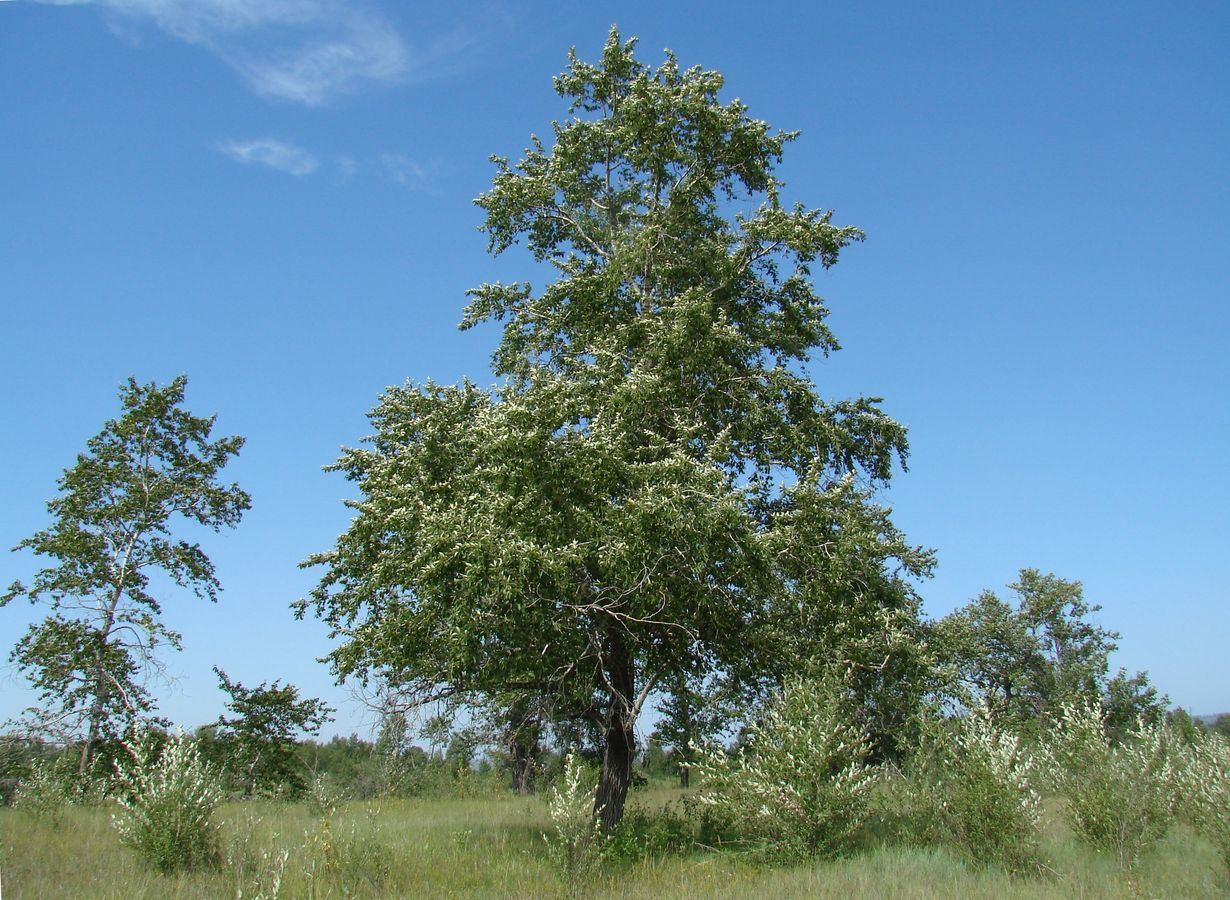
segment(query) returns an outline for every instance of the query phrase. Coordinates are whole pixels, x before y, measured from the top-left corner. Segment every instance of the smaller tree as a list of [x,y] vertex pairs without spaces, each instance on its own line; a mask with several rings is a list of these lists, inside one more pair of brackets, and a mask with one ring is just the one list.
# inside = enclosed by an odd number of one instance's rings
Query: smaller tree
[[544,742],[550,720],[550,702],[543,695],[526,692],[501,692],[488,697],[473,711],[484,721],[485,740],[493,746],[493,756],[509,770],[511,790],[521,795],[533,794],[541,771]]
[[197,543],[173,538],[172,527],[188,523],[216,530],[237,525],[251,497],[237,486],[219,483],[218,474],[245,442],[238,435],[209,440],[215,417],[198,418],[182,408],[187,378],[181,375],[164,387],[130,380],[119,392],[123,416],[107,422],[58,481],[60,495],[46,504],[54,522],[17,545],[55,563],[38,571],[29,587],[16,581],[0,599],[1,607],[20,595],[51,607],[46,620],[31,627],[9,656],[28,677],[45,705],[34,711],[36,728],[68,740],[84,736],[78,769],[84,773],[101,741],[117,738],[128,724],[154,707],[146,686],[149,674],[158,672],[157,650],[164,644],[179,650],[182,637],[161,622],[162,602],[153,592],[151,579],[157,572],[202,598],[215,602],[220,588],[212,563]]
[[122,811],[112,819],[123,844],[134,849],[145,863],[165,873],[211,865],[219,859],[219,827],[212,817],[222,799],[214,768],[202,759],[195,741],[182,733],[167,740],[138,728],[122,745],[128,759],[115,760],[116,799]]
[[1101,700],[1107,731],[1115,740],[1121,740],[1141,723],[1156,725],[1165,720],[1168,697],[1161,695],[1149,681],[1147,673],[1139,672],[1131,676],[1122,668],[1106,682],[1101,692]]
[[671,679],[664,687],[664,695],[657,706],[661,717],[650,740],[671,747],[671,759],[677,766],[681,788],[688,788],[690,783],[690,771],[695,762],[695,756],[700,747],[720,732],[729,718],[714,685],[707,685],[698,679],[680,675]]
[[945,720],[932,714],[924,718],[919,749],[908,765],[909,779],[902,783],[908,799],[917,804],[924,821],[976,864],[997,864],[1017,873],[1037,868],[1042,801],[1033,786],[1035,763],[1018,736],[997,726],[985,707],[977,707],[962,717]]
[[1056,712],[1063,703],[1099,703],[1110,713],[1112,731],[1129,731],[1140,718],[1154,722],[1163,714],[1166,700],[1150,686],[1145,672],[1129,676],[1122,670],[1112,678],[1108,677],[1109,656],[1117,647],[1118,634],[1090,621],[1102,607],[1085,601],[1081,583],[1023,568],[1018,581],[1009,586],[1018,596],[1015,607],[987,590],[972,602],[935,623],[933,634],[941,656],[956,680],[956,691],[964,702],[983,703],[1000,723],[1019,726],[1039,723],[1043,715]]
[[333,708],[317,698],[300,698],[297,687],[276,681],[248,689],[236,681],[231,681],[221,669],[214,667],[222,690],[230,697],[225,707],[234,713],[233,717],[221,716],[217,722],[219,734],[232,744],[231,758],[241,777],[244,796],[250,796],[255,788],[280,789],[297,796],[305,789],[305,781],[295,751],[297,734],[302,733],[316,735],[325,723],[332,720]]

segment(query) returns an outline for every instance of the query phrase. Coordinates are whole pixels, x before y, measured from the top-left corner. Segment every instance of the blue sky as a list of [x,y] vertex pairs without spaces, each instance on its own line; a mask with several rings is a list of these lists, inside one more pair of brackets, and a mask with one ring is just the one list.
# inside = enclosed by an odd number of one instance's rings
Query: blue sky
[[[912,461],[888,497],[911,540],[938,549],[937,576],[920,587],[930,615],[942,615],[988,587],[1001,589],[1026,565],[1082,581],[1104,624],[1123,633],[1115,664],[1148,671],[1174,702],[1202,713],[1230,710],[1230,590],[1217,562],[1230,539],[1229,410],[1230,260],[1230,8],[1223,3],[670,4],[405,4],[324,0],[108,0],[48,3],[6,1],[0,3],[0,321],[5,339],[0,544],[8,548],[43,525],[57,475],[117,408],[116,387],[131,374],[145,382],[189,374],[188,408],[249,441],[229,473],[253,494],[254,507],[237,531],[204,540],[225,588],[216,608],[179,594],[166,603],[168,623],[185,634],[185,652],[165,657],[175,682],[156,691],[166,716],[192,727],[222,711],[212,664],[247,684],[280,677],[341,707],[334,731],[365,730],[363,712],[314,660],[330,647],[319,623],[293,621],[287,607],[317,579],[295,566],[345,529],[347,484],[319,469],[368,432],[365,416],[383,387],[412,379],[488,381],[493,330],[456,331],[467,287],[534,274],[521,256],[487,257],[474,198],[490,185],[492,152],[512,156],[566,112],[550,87],[571,46],[593,60],[612,22],[641,39],[641,58],[656,64],[670,46],[683,64],[718,69],[755,116],[801,133],[782,165],[787,199],[829,209],[869,235],[818,281],[843,351],[813,369],[825,396],[876,395],[910,430]],[[0,647],[11,648],[38,611],[19,603],[0,611]],[[15,671],[0,671],[0,719],[31,701]],[[0,582],[31,575],[35,561],[12,553],[0,565]]]

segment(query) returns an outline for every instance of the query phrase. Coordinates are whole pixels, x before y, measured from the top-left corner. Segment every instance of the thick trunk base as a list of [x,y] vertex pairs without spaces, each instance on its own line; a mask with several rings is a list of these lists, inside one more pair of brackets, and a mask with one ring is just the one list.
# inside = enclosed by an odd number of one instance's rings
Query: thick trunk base
[[632,722],[617,722],[607,730],[602,767],[595,803],[595,816],[601,823],[604,830],[610,832],[622,821],[627,794],[631,779],[631,769],[635,751],[635,739]]

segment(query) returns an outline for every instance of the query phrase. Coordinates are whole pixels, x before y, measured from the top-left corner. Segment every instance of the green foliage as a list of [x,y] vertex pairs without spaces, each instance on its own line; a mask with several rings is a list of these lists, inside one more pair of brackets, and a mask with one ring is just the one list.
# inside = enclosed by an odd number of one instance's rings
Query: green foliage
[[1139,672],[1129,677],[1126,670],[1120,669],[1114,676],[1104,683],[1101,699],[1105,725],[1108,733],[1114,740],[1122,740],[1141,722],[1152,725],[1160,724],[1165,720],[1168,697],[1159,694],[1157,690],[1149,681],[1147,673]]
[[831,679],[789,682],[758,722],[751,726],[744,745],[733,758],[717,748],[704,753],[697,768],[705,780],[697,800],[731,822],[760,855],[783,858],[838,854],[846,848],[868,817],[870,794],[878,775],[865,763],[871,746],[864,735],[849,723],[848,709],[843,708],[842,685]]
[[[551,829],[546,802],[505,793],[502,799],[384,801],[377,808],[348,804],[338,810],[331,826],[336,841],[347,843],[352,833],[389,851],[344,851],[350,861],[334,872],[319,864],[313,880],[305,832],[316,824],[304,806],[291,804],[229,804],[223,808],[226,868],[188,871],[167,877],[144,866],[134,854],[119,851],[106,807],[69,807],[59,828],[10,809],[0,809],[0,856],[6,897],[122,897],[126,900],[160,900],[169,897],[325,897],[557,897],[565,894],[540,834]],[[717,851],[711,836],[697,834],[702,847],[679,842],[679,850],[618,858],[589,883],[590,896],[646,900],[671,897],[775,898],[851,897],[1068,898],[1187,898],[1224,896],[1227,882],[1213,846],[1182,824],[1132,870],[1125,870],[1076,841],[1055,820],[1061,805],[1048,802],[1041,852],[1058,875],[1015,877],[995,867],[974,867],[944,847],[873,845],[839,860],[809,860],[798,866],[751,866],[740,854]],[[659,788],[630,798],[626,822],[658,832],[658,807],[679,795],[672,789]],[[374,887],[387,864],[388,880]]]
[[302,732],[314,735],[331,718],[332,708],[318,698],[300,698],[296,687],[276,681],[249,688],[229,679],[223,671],[215,667],[221,688],[229,697],[225,707],[235,715],[219,717],[218,735],[230,745],[231,763],[241,774],[244,793],[249,796],[257,789],[296,796],[302,794],[306,787],[302,765],[296,753],[296,735]]
[[129,760],[116,762],[116,798],[122,811],[113,818],[123,844],[134,850],[145,864],[164,873],[215,865],[220,861],[219,827],[214,820],[214,813],[222,799],[218,772],[201,760],[194,742],[182,733],[169,739],[160,748],[148,732],[140,731],[123,744]]
[[1171,740],[1163,725],[1140,722],[1117,743],[1108,732],[1102,709],[1096,702],[1064,704],[1045,748],[1051,781],[1068,800],[1067,815],[1077,836],[1098,851],[1114,854],[1120,865],[1131,866],[1166,834],[1175,814],[1178,774],[1172,764]]
[[659,859],[683,854],[694,846],[696,839],[696,817],[679,803],[649,812],[640,807],[631,809],[608,839],[604,855],[606,860],[627,864],[637,863],[647,859]]
[[209,440],[215,418],[197,418],[182,408],[187,379],[181,375],[164,387],[129,380],[119,393],[124,415],[107,423],[59,480],[59,495],[46,505],[54,522],[17,545],[56,563],[37,572],[30,586],[15,582],[0,601],[0,606],[19,596],[47,603],[52,611],[45,620],[32,626],[9,656],[27,676],[47,706],[37,712],[42,727],[65,738],[84,734],[82,771],[101,740],[116,737],[135,717],[153,708],[143,677],[158,670],[155,653],[163,644],[179,649],[182,638],[161,621],[161,601],[151,593],[151,577],[158,573],[201,598],[216,601],[220,585],[210,561],[198,544],[173,538],[173,527],[184,522],[213,529],[236,526],[251,500],[238,486],[219,483],[217,475],[244,442],[239,436]]
[[914,823],[934,832],[941,840],[953,844],[974,863],[996,865],[1018,874],[1037,870],[1042,801],[1032,784],[1036,765],[1018,737],[998,726],[986,708],[979,708],[956,720],[931,719],[924,728],[919,751],[911,762],[903,796],[918,817]]
[[[621,818],[635,753],[635,721],[654,688],[726,672],[753,679],[771,663],[793,658],[784,637],[799,630],[788,610],[823,608],[800,623],[817,636],[857,608],[857,629],[874,622],[883,603],[914,616],[901,580],[927,570],[929,555],[907,545],[872,497],[906,455],[906,432],[869,398],[832,402],[821,399],[806,367],[813,356],[838,349],[811,278],[863,235],[854,227],[833,225],[832,213],[782,204],[775,169],[792,134],[774,132],[736,100],[721,102],[722,75],[697,68],[682,70],[673,56],[651,70],[613,28],[596,65],[572,56],[555,89],[567,102],[568,119],[553,124],[551,147],[535,137],[518,164],[497,156],[493,187],[479,198],[493,253],[521,241],[559,277],[538,291],[528,284],[486,284],[471,291],[462,327],[502,321],[505,332],[492,360],[499,386],[412,384],[388,390],[370,416],[375,432],[366,448],[345,450],[334,467],[357,485],[356,517],[332,550],[307,560],[327,569],[300,614],[312,607],[343,641],[329,656],[338,675],[388,675],[418,700],[524,692],[551,699],[554,720],[582,721],[602,759],[598,804],[608,829]],[[862,666],[876,648],[855,639],[852,663]],[[887,667],[882,653],[867,664]]]

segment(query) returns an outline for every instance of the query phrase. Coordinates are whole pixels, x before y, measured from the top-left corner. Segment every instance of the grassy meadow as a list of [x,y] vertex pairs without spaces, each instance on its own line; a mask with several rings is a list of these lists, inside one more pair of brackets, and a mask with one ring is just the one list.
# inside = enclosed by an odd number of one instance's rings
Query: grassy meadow
[[234,802],[221,807],[223,857],[219,868],[165,876],[142,866],[135,855],[119,845],[108,805],[68,807],[55,814],[0,808],[0,870],[4,898],[179,898],[474,897],[527,898],[576,896],[610,898],[967,897],[974,898],[1225,897],[1230,889],[1213,847],[1180,823],[1131,870],[1078,844],[1056,813],[1058,801],[1048,801],[1042,849],[1046,867],[1039,875],[1018,879],[994,868],[976,868],[945,847],[913,847],[890,841],[886,822],[873,820],[856,851],[839,860],[780,867],[759,866],[740,854],[661,839],[667,825],[678,829],[680,790],[658,785],[631,795],[627,828],[597,873],[571,885],[552,859],[543,835],[553,830],[544,798],[413,799],[340,804],[327,811],[306,803]]

